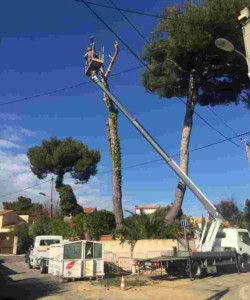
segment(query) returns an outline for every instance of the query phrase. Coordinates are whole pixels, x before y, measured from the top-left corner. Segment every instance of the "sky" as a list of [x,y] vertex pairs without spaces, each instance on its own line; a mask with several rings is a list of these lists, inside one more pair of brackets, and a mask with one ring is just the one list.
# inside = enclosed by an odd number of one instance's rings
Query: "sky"
[[[102,157],[98,167],[98,174],[90,179],[87,184],[77,185],[69,176],[64,182],[71,184],[80,204],[85,207],[94,207],[112,210],[112,169],[106,131],[107,112],[101,90],[84,75],[84,55],[89,43],[89,36],[94,35],[97,48],[104,46],[106,66],[114,50],[114,43],[117,39],[83,4],[74,0],[45,0],[41,1],[33,0],[1,0],[0,5],[0,84],[0,206],[3,201],[15,201],[19,195],[29,197],[35,202],[43,203],[49,199],[39,193],[50,194],[50,174],[45,180],[39,180],[31,173],[26,153],[29,148],[40,144],[43,139],[49,139],[53,136],[63,139],[69,136],[81,141],[91,149],[98,149]],[[178,99],[159,99],[157,95],[148,93],[141,83],[142,68],[127,72],[122,72],[142,65],[120,42],[120,52],[111,74],[123,73],[109,78],[110,88],[133,116],[137,118],[166,151],[171,155],[178,155],[185,107]],[[122,153],[123,199],[124,210],[134,210],[135,205],[157,204],[163,206],[170,204],[173,200],[178,179],[173,172],[121,113],[118,122]],[[243,143],[238,138],[235,141],[243,150],[228,142],[190,153],[189,176],[214,205],[224,199],[234,198],[240,208],[244,208],[244,201],[250,197],[250,173]],[[116,10],[91,6],[133,50],[138,55],[142,54],[145,42]],[[250,131],[249,111],[242,105],[231,105],[212,108],[238,134]],[[195,116],[190,146],[189,150],[225,139]],[[116,0],[116,5],[123,8],[158,15],[165,5],[172,6],[176,1],[157,1],[153,0],[135,1],[126,1]],[[158,18],[125,13],[130,20],[147,38],[158,24]],[[196,111],[212,125],[227,137],[236,135],[206,108],[197,106]],[[184,212],[193,216],[199,216],[206,213],[198,200],[191,192],[187,191],[183,205]],[[32,98],[29,97],[68,87],[73,87],[54,93]],[[92,2],[112,6],[109,0],[92,1]],[[25,98],[27,100],[5,105],[1,104]],[[58,194],[54,191],[54,199],[58,201]]]

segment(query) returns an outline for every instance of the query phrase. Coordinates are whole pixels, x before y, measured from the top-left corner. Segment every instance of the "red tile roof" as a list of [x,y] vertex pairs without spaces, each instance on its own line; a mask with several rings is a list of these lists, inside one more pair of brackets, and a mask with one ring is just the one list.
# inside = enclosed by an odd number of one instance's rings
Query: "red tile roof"
[[136,209],[157,209],[160,207],[156,205],[142,205],[140,206],[135,206]]
[[13,210],[1,210],[0,212],[0,216],[8,213],[13,212]]
[[83,212],[86,213],[91,213],[95,211],[96,209],[97,208],[93,208],[89,207],[90,208],[83,208]]

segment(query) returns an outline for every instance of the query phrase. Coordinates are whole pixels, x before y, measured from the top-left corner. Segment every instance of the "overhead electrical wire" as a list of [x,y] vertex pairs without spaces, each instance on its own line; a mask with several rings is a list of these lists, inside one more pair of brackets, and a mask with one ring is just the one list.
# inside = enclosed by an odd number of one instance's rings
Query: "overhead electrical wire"
[[[146,67],[149,72],[153,74],[153,76],[156,76],[149,66],[136,54],[126,42],[124,42],[122,38],[102,19],[102,17],[97,14],[89,5],[86,0],[79,0],[79,2],[81,2],[95,15],[97,19],[107,27],[110,32],[114,34],[136,59],[138,60]],[[195,111],[194,110],[195,115],[196,115],[211,128],[219,134],[225,138],[228,138],[206,120],[200,114]],[[244,151],[244,149],[233,141],[229,140],[229,141],[237,147]],[[182,98],[178,97],[177,97],[185,106],[186,104],[186,103]]]
[[237,132],[231,127],[233,126],[228,125],[226,121],[221,118],[213,109],[208,106],[207,108],[221,121],[224,125],[225,126],[229,129],[232,130],[230,131],[237,135]]
[[[134,24],[130,21],[128,17],[126,17],[119,7],[118,8],[112,0],[109,0],[109,1],[114,7],[122,16],[129,24],[141,37],[148,45],[149,43],[149,41],[147,39]],[[233,134],[237,135],[238,133],[221,118],[213,109],[208,106],[207,105],[207,109],[217,117],[224,125],[225,126],[233,132]],[[216,128],[212,126],[206,121],[207,125],[208,125],[214,130],[224,137],[226,137],[226,136],[219,132]],[[233,145],[234,144],[241,149],[244,150],[242,147],[232,141]],[[201,118],[199,114],[196,112],[194,113],[204,121],[204,118]],[[176,63],[177,67],[180,67],[177,65]],[[173,63],[175,63],[174,60]],[[183,70],[180,68],[179,68],[179,69]]]
[[0,195],[0,198],[4,198],[8,196],[22,192],[37,186],[39,186],[46,183],[51,182],[51,180],[46,180],[48,181],[45,181],[41,183],[36,184],[32,186],[25,188],[21,190],[9,193],[4,195]]
[[131,48],[127,43],[123,41],[123,40],[108,24],[93,10],[85,0],[80,0],[77,2],[81,2],[87,6],[90,11],[96,16],[96,18],[108,28],[110,32],[112,32],[116,37],[129,51],[136,59],[140,61],[144,66],[146,68],[151,72],[153,73],[152,71],[144,62]]
[[[194,109],[194,114],[198,117],[212,129],[220,135],[227,139],[227,135],[226,137],[222,132],[217,129],[212,125],[203,117],[197,112]],[[230,140],[229,140],[230,142],[245,152],[244,148],[235,143],[234,141]],[[176,97],[185,105],[187,105],[186,101],[185,101],[180,97]]]
[[[134,14],[145,16],[152,17],[160,19],[165,19],[159,15],[146,13],[132,10],[121,8],[119,8],[120,11]],[[86,1],[86,3],[93,6],[97,6],[99,7],[112,9],[114,9],[112,10],[117,9],[111,6],[106,5],[92,2],[88,1]],[[83,2],[80,0],[74,0],[77,2]],[[175,20],[174,18],[173,20]]]
[[122,11],[119,7],[117,7],[115,3],[111,0],[108,1],[114,6],[114,7],[121,15],[129,24],[137,33],[144,41],[145,43],[149,44],[149,41],[148,40],[141,32],[129,19]]
[[[129,10],[123,9],[118,7],[110,0],[114,7],[107,6],[94,3],[82,0],[77,1],[84,3],[101,22],[107,27],[138,60],[155,76],[154,72],[143,62],[140,58],[116,33],[94,10],[90,8],[88,4],[93,5],[114,9],[116,9],[126,20],[143,39],[147,43],[149,43],[146,38],[139,30],[122,12],[134,13],[147,16],[162,18],[162,17],[150,14],[147,14]],[[201,116],[201,115],[194,111],[194,113],[210,127],[226,139],[220,141],[209,144],[189,150],[189,153],[210,147],[228,141],[232,142],[233,144],[242,149],[239,145],[235,143],[232,140],[236,138],[241,137],[250,133],[250,131],[241,134],[237,134],[231,126],[230,126],[209,107],[207,108],[228,127],[232,132],[237,135],[229,138],[227,137],[213,126]],[[52,94],[71,89],[79,87],[90,83],[93,81],[89,81],[74,85],[49,91],[42,93],[3,103],[0,103],[0,106],[8,105],[13,104],[40,97],[46,95]],[[28,187],[24,189],[0,196],[0,198],[4,198],[14,194],[22,192],[34,187],[50,182],[52,180],[47,180],[47,181]],[[157,159],[146,162],[141,163],[133,165],[121,168],[123,169],[129,169],[156,162],[162,161],[162,159]],[[115,76],[141,68],[141,66],[137,66],[111,75],[109,76]],[[101,174],[111,173],[113,171],[106,171],[102,172],[99,172],[98,175]],[[181,97],[177,97],[182,103],[186,105],[186,103]],[[170,157],[177,157],[181,154],[175,154]],[[73,178],[71,177],[64,177],[67,178]]]
[[[245,135],[250,134],[250,130],[246,132],[242,133],[232,137],[216,142],[212,143],[199,147],[189,150],[189,153],[197,151],[216,145],[226,142],[233,139],[241,137]],[[152,160],[129,166],[120,168],[123,170],[130,169],[157,162],[163,161],[162,157],[158,159]],[[0,198],[4,198],[14,194],[22,192],[29,189],[46,183],[51,182],[51,179],[44,182],[31,186],[21,190],[10,193],[4,195],[0,195]],[[111,173],[114,171],[111,170],[107,171],[97,172],[97,175],[99,175]],[[173,154],[175,155],[171,155],[171,158],[180,156],[180,154]],[[64,179],[71,179],[73,178],[69,176],[65,176]]]
[[[86,85],[92,83],[92,82],[90,79],[89,81],[81,83],[80,83],[66,87],[56,89],[29,96],[14,100],[9,101],[2,103],[0,103],[0,106],[4,106],[18,103],[26,101],[40,97],[47,95],[53,94],[72,89]],[[142,68],[142,66],[138,66],[131,68],[115,73],[110,75],[110,77],[121,75],[125,73],[129,72]]]

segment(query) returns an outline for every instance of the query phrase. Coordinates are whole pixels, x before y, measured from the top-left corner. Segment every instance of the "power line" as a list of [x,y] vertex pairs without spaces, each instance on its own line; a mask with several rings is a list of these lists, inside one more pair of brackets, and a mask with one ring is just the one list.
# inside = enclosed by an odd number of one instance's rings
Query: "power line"
[[153,71],[147,66],[144,62],[130,47],[127,43],[123,41],[123,40],[108,24],[93,10],[85,0],[79,0],[79,2],[82,2],[99,20],[102,23],[109,29],[109,31],[113,33],[116,37],[129,51],[133,56],[141,62],[144,66],[145,67],[154,75]]
[[119,7],[117,7],[115,3],[111,0],[109,0],[110,2],[114,7],[121,15],[129,24],[138,34],[144,41],[145,42],[148,44],[149,44],[149,41],[148,40],[140,31],[129,19],[122,11]]
[[[128,44],[124,42],[122,38],[103,20],[88,4],[85,0],[80,0],[80,2],[81,2],[95,15],[97,19],[101,22],[108,28],[110,32],[114,34],[122,43],[129,51],[129,52],[141,62],[153,75],[154,76],[156,76],[149,66],[148,67],[136,53],[132,50]],[[195,114],[204,122],[211,128],[219,134],[225,138],[227,138],[225,135],[218,130],[206,120],[198,113],[195,110],[194,113]],[[233,144],[242,150],[244,149],[233,141],[230,142],[233,143]],[[177,97],[185,106],[186,104],[186,103],[182,98],[178,97]]]
[[21,190],[10,193],[4,195],[0,195],[0,198],[4,198],[11,195],[22,192],[29,189],[34,187],[39,186],[48,182],[51,182],[51,180],[47,180],[47,181],[37,184],[34,185]]
[[[124,14],[119,7],[118,8],[112,0],[109,0],[111,3],[122,16],[130,25],[141,37],[148,45],[149,43],[149,41],[147,39],[140,31]],[[225,126],[230,129],[233,133],[233,134],[237,135],[237,132],[222,119],[217,113],[208,106],[207,109],[211,111],[224,125]],[[232,141],[231,141],[232,143],[241,149],[244,150],[242,147]],[[206,122],[210,127],[218,132],[215,128]],[[198,113],[196,113],[199,117],[200,117]],[[227,137],[225,136],[222,134],[223,137]],[[175,63],[174,60],[173,63]],[[178,64],[177,67],[179,67]]]
[[230,126],[225,122],[226,121],[222,119],[213,109],[208,106],[207,109],[208,109],[222,122],[227,128],[231,130],[231,132],[232,132],[237,135],[237,132]]
[[[152,17],[160,19],[165,19],[159,15],[146,13],[132,10],[127,9],[119,8],[119,10],[124,12],[140,15],[145,16]],[[86,1],[87,4],[94,6],[102,7],[103,8],[115,9],[117,8],[113,7],[110,6],[97,3]],[[78,2],[83,2],[80,0],[75,0]],[[174,18],[173,20],[175,20]]]
[[[222,136],[227,139],[227,136],[226,136],[212,125],[203,117],[197,112],[194,109],[194,114],[198,117],[212,129]],[[242,147],[235,143],[234,141],[230,140],[230,142],[242,150],[245,151]],[[177,97],[185,106],[187,105],[185,101],[182,98],[178,97]]]
[[[197,151],[210,147],[238,138],[248,134],[250,134],[250,131],[246,131],[248,132],[241,133],[229,138],[226,138],[220,141],[212,143],[199,147],[197,147],[191,150],[189,150],[189,153]],[[161,161],[163,161],[162,157],[158,159],[152,160],[129,166],[120,168],[123,170],[126,169],[130,169],[153,163]],[[98,172],[97,175],[99,175],[111,173],[113,172],[113,170],[109,170],[109,171]],[[180,156],[179,152],[178,154],[170,155],[171,158],[178,157]],[[67,179],[71,178],[72,180],[72,177],[64,177]]]
[[91,81],[87,82],[85,82],[70,86],[53,90],[30,96],[25,97],[23,98],[10,101],[2,103],[0,103],[0,106],[3,106],[17,103],[26,101],[32,99],[37,98],[43,96],[52,94],[67,90],[75,88],[91,83]]
[[[249,131],[241,134],[239,134],[235,136],[228,138],[225,139],[217,142],[212,143],[199,147],[193,149],[189,151],[189,153],[204,149],[209,147],[223,143],[227,141],[230,141],[236,138],[238,138],[248,134],[250,134],[250,131]],[[156,162],[163,161],[163,159],[161,158],[159,159],[151,160],[146,162],[140,163],[138,164],[125,167],[121,168],[124,169],[128,169],[137,167],[149,164]],[[179,154],[175,154],[170,156],[172,157],[171,158],[175,157],[179,157],[181,155]],[[104,172],[97,173],[100,174],[110,173],[113,171],[106,171]]]
[[[0,103],[0,106],[4,106],[17,103],[22,102],[43,96],[57,93],[63,91],[69,90],[92,83],[92,82],[90,79],[89,81],[81,83],[80,83],[66,87],[61,88],[45,92],[38,94],[33,95],[18,99],[9,101],[8,102]],[[125,73],[129,72],[142,68],[142,66],[139,66],[135,67],[121,71],[117,73],[111,74],[110,77],[115,76],[121,75]]]
[[[116,6],[114,2],[111,0],[109,0],[110,2],[122,16],[129,24],[140,36],[148,45],[149,43],[149,41],[147,39],[134,24],[130,21],[128,17],[126,17],[120,8]],[[233,132],[233,134],[237,135],[238,133],[222,119],[213,109],[208,106],[207,109],[213,113],[224,125],[225,126]],[[174,61],[171,62],[175,63]],[[242,147],[239,148],[243,149]],[[177,67],[179,67],[178,64]],[[240,146],[238,145],[237,145],[238,147]]]
[[[232,137],[216,142],[212,143],[199,147],[197,147],[189,151],[189,153],[197,151],[216,145],[241,137],[245,135],[250,134],[250,130],[246,132],[242,133]],[[21,190],[10,193],[4,195],[0,195],[0,198],[4,198],[14,194],[22,192],[29,189],[52,181],[50,179],[46,181],[29,187],[25,188]],[[122,167],[123,171],[125,169],[130,169],[153,163],[161,161],[163,161],[161,158],[159,159],[152,160],[145,162],[125,167]],[[108,173],[112,173],[113,171],[111,170],[109,171],[98,172],[97,175],[107,174]],[[173,157],[171,158],[180,156],[180,154],[175,154],[170,156]],[[67,176],[63,178],[66,179],[72,179],[72,177],[67,177]]]

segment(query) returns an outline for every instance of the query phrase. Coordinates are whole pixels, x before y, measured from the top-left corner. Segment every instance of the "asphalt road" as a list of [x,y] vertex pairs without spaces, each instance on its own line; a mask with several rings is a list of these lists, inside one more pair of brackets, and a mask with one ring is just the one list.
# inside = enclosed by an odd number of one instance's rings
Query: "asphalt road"
[[0,256],[0,300],[2,296],[3,297],[12,297],[17,300],[32,300],[58,293],[62,292],[62,286],[55,277],[48,274],[40,274],[40,270],[36,269],[29,269],[27,264],[24,263],[24,256]]
[[4,297],[12,297],[16,300],[33,300],[37,299],[56,300],[103,300],[107,299],[112,300],[150,300],[154,299],[161,300],[220,300],[250,300],[250,272],[239,275],[235,273],[212,277],[207,277],[200,280],[191,281],[187,279],[177,279],[171,280],[167,278],[152,286],[146,286],[131,288],[124,292],[120,291],[120,288],[114,288],[96,287],[92,285],[87,281],[80,281],[63,284],[59,283],[57,277],[47,274],[40,274],[40,270],[36,269],[29,269],[22,256],[0,256],[0,300]]

